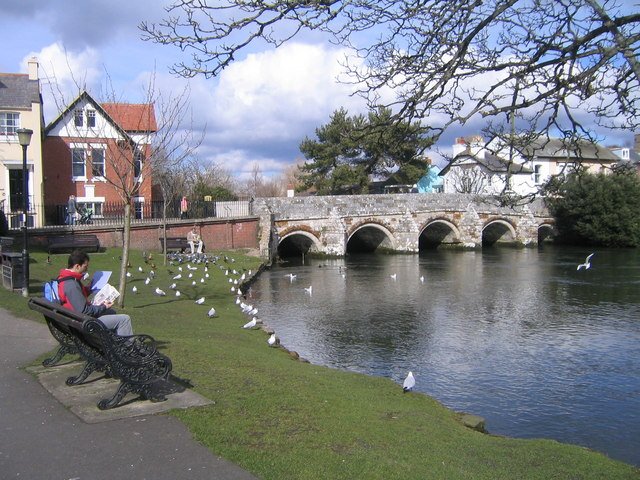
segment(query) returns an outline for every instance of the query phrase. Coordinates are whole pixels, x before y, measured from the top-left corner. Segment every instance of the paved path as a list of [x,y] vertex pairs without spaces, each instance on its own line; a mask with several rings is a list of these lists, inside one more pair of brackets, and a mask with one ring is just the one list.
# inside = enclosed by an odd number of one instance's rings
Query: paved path
[[128,480],[148,479],[153,480],[201,479],[212,480],[247,480],[256,478],[239,467],[214,455],[193,440],[185,426],[174,417],[163,415],[149,415],[90,424],[84,423],[55,399],[32,375],[19,368],[29,363],[42,353],[52,350],[56,344],[45,325],[28,320],[19,319],[0,308],[0,478],[5,479],[19,479]]

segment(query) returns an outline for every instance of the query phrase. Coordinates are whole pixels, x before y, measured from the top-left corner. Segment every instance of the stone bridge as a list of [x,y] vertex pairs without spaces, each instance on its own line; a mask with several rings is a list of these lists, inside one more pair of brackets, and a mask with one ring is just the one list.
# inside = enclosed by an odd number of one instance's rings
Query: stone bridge
[[260,250],[263,257],[272,258],[277,254],[282,256],[303,253],[318,253],[340,257],[350,251],[370,251],[381,249],[399,252],[417,252],[423,249],[441,246],[476,248],[497,243],[524,246],[534,246],[553,233],[553,220],[540,200],[522,206],[502,207],[493,197],[459,194],[399,194],[343,196],[328,196],[255,199],[253,212],[260,218]]

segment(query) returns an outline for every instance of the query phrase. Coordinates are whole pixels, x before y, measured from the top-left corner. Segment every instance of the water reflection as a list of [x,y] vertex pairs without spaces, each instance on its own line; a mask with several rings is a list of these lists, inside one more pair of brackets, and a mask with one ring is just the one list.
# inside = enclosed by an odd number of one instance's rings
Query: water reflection
[[[420,255],[351,255],[344,259],[310,260],[303,264],[292,263],[265,271],[252,288],[254,302],[267,323],[275,329],[284,344],[315,363],[388,377],[400,383],[410,369],[417,378],[416,390],[430,394],[451,408],[484,415],[491,433],[522,437],[546,437],[587,446],[640,466],[640,338],[639,306],[640,258],[637,251],[598,250],[588,271],[575,269],[585,256],[583,249],[546,248],[542,250],[487,249],[480,252],[426,252]],[[292,272],[298,275],[293,283],[285,274]],[[313,284],[312,296],[303,289]]]

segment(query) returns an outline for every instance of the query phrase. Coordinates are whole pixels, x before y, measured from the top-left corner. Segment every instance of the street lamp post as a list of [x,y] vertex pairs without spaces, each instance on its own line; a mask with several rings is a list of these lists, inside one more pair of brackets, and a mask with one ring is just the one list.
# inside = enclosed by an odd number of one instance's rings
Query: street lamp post
[[24,297],[28,297],[29,287],[29,267],[28,244],[28,231],[27,227],[29,203],[28,196],[28,180],[27,157],[27,147],[29,146],[33,130],[21,128],[17,130],[19,142],[22,147],[23,155],[23,163],[22,167],[23,173],[23,237],[23,249],[22,253],[23,271],[23,281],[22,294]]

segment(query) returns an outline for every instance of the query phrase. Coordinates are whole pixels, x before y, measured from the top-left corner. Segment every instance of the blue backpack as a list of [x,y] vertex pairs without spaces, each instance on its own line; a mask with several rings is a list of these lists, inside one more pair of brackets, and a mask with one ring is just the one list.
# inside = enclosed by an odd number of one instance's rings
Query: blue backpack
[[58,291],[59,282],[62,282],[73,279],[75,278],[69,276],[58,279],[53,279],[48,282],[44,283],[43,290],[44,298],[53,303],[62,304]]

